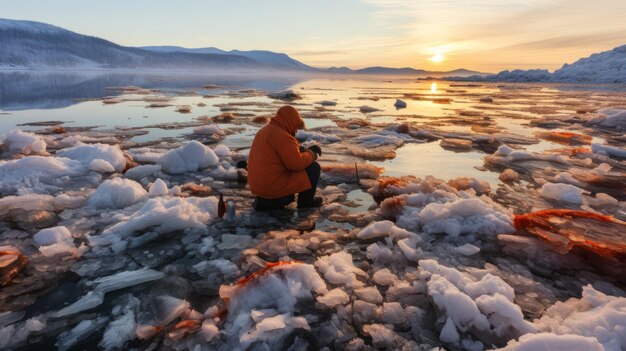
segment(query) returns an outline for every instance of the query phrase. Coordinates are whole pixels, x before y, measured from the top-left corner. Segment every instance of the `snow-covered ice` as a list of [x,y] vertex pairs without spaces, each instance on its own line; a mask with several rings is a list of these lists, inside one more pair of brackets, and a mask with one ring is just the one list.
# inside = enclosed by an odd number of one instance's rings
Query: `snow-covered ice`
[[218,157],[212,149],[196,141],[192,141],[176,149],[174,149],[168,152],[159,159],[159,163],[164,171],[168,173],[177,174],[188,172],[193,172],[212,166],[216,166],[218,163]]
[[95,192],[90,195],[87,201],[88,206],[99,209],[110,208],[117,209],[126,207],[146,199],[148,194],[144,188],[138,183],[132,180],[121,178],[112,178],[114,179],[107,180],[98,186]]

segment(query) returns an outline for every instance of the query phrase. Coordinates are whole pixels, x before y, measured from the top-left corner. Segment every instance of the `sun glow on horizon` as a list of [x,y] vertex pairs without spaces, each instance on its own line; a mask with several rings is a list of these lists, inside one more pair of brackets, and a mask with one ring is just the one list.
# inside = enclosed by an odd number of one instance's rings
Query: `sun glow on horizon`
[[430,58],[430,62],[431,61],[435,63],[439,63],[443,62],[445,58],[444,54],[440,51],[438,51]]

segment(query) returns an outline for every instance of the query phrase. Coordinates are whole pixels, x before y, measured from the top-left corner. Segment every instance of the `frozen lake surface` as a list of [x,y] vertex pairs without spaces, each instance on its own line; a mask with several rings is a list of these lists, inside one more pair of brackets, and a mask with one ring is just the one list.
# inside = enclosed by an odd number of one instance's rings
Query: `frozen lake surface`
[[[102,73],[0,73],[0,272],[0,348],[119,349],[365,349],[534,349],[537,344],[588,350],[626,348],[626,279],[626,86],[446,82],[403,78],[218,76]],[[320,144],[324,153],[319,161],[323,169],[319,192],[326,201],[321,210],[297,210],[293,205],[280,212],[260,213],[252,211],[245,170],[235,167],[246,156],[255,133],[285,103],[297,107],[308,127],[296,135],[303,145]],[[235,205],[237,216],[233,222],[217,218],[216,204],[219,193]]]

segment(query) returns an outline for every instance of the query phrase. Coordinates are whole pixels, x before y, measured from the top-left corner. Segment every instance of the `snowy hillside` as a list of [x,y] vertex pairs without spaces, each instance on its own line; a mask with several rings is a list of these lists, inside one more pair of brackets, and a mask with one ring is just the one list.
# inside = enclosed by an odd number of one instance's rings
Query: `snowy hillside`
[[257,69],[276,68],[293,69],[298,67],[276,64],[272,65],[240,55],[225,53],[156,52],[139,48],[125,47],[99,38],[82,35],[54,26],[37,22],[0,19],[0,68],[121,68],[174,69]]
[[626,83],[626,44],[612,50],[594,54],[588,57],[580,59],[572,64],[564,64],[563,67],[551,73],[546,70],[540,69],[504,71],[494,75],[486,76],[481,76],[477,75],[466,77],[448,77],[447,80],[460,81],[481,81],[504,82],[545,82],[568,83]]
[[176,46],[146,46],[140,48],[147,50],[158,52],[179,52],[201,54],[209,54],[236,55],[246,57],[260,63],[277,67],[289,67],[297,69],[313,70],[314,68],[296,60],[283,53],[278,53],[269,51],[259,50],[246,51],[236,50],[227,51],[212,47],[204,48],[187,48]]
[[594,54],[589,57],[580,59],[571,65],[566,64],[561,68],[553,73],[551,81],[568,82],[610,83],[626,83],[626,44],[612,50]]

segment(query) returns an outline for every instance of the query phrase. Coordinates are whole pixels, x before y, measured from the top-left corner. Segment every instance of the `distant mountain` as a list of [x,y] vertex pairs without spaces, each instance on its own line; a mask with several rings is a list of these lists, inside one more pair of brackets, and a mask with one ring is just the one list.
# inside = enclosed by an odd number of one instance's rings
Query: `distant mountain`
[[[99,69],[192,69],[235,69],[293,69],[295,66],[282,66],[277,63],[270,65],[242,55],[222,53],[194,53],[177,51],[165,52],[160,52],[138,48],[121,46],[103,39],[83,35],[54,26],[37,22],[0,19],[0,67],[9,68],[36,68]],[[263,57],[262,53],[256,56]]]
[[245,51],[235,50],[227,51],[212,47],[204,48],[186,48],[175,46],[143,46],[142,49],[158,52],[165,52],[167,53],[178,52],[200,54],[209,54],[234,55],[246,57],[255,61],[269,66],[283,68],[288,67],[301,70],[316,70],[316,69],[292,58],[286,54],[260,50]]
[[494,75],[482,76],[447,77],[448,80],[463,81],[481,81],[504,82],[545,82],[568,83],[613,83],[626,84],[626,44],[608,51],[597,53],[585,58],[582,58],[571,64],[565,64],[559,69],[551,73],[547,70],[542,69],[520,70],[506,70]]
[[333,73],[349,74],[372,75],[387,75],[391,76],[396,75],[406,75],[418,77],[439,77],[455,75],[456,76],[483,75],[485,73],[463,69],[458,69],[451,71],[429,71],[421,69],[415,69],[410,67],[398,68],[393,68],[377,66],[354,70],[347,67],[331,67],[325,71]]

